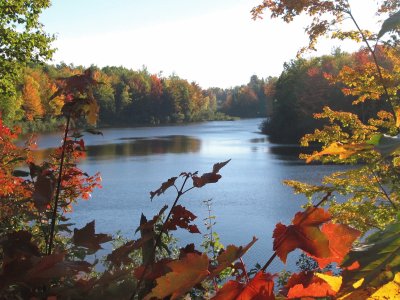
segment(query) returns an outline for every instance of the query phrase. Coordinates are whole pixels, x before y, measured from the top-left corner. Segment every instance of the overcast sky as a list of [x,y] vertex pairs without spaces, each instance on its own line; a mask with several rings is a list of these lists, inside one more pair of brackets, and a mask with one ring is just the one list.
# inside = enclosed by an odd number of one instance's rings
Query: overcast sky
[[[270,20],[266,14],[263,20],[252,21],[250,12],[251,8],[263,0],[84,0],[53,0],[52,6],[43,13],[41,20],[47,32],[56,34],[57,39],[53,45],[58,49],[54,56],[54,63],[64,62],[70,64],[88,66],[92,64],[102,67],[107,65],[124,66],[128,68],[138,69],[145,65],[152,74],[161,72],[165,76],[175,73],[185,79],[199,83],[204,88],[214,86],[226,88],[247,83],[250,77],[255,74],[260,77],[277,76],[282,70],[283,63],[294,58],[299,48],[306,45],[308,40],[304,33],[305,17],[289,25],[277,19]],[[366,4],[376,2],[371,0],[353,0],[354,11],[362,23],[367,21],[371,26],[372,10]],[[320,43],[320,53],[328,53],[340,43],[330,41]],[[356,45],[345,45],[344,50],[356,50]]]

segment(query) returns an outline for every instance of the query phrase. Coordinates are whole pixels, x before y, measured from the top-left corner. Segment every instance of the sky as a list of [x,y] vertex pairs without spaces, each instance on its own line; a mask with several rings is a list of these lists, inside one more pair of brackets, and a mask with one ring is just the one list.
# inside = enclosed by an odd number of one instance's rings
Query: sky
[[[174,74],[190,81],[196,81],[202,88],[215,87],[227,88],[247,83],[253,74],[263,78],[270,76],[279,76],[283,68],[283,64],[295,58],[297,51],[307,44],[308,39],[304,32],[306,18],[300,18],[289,25],[278,19],[269,19],[268,14],[261,20],[253,21],[249,10],[263,0],[78,0],[53,0],[51,7],[43,12],[40,19],[48,33],[57,35],[53,45],[57,50],[53,58],[53,63],[63,62],[87,67],[93,64],[101,67],[109,65],[122,66],[136,70],[145,66],[149,72],[166,76]],[[353,0],[354,10],[361,23],[370,22],[373,10],[369,8],[366,0]],[[319,54],[328,54],[340,43],[329,41],[319,43]],[[342,48],[348,51],[355,51],[358,46],[346,43]]]

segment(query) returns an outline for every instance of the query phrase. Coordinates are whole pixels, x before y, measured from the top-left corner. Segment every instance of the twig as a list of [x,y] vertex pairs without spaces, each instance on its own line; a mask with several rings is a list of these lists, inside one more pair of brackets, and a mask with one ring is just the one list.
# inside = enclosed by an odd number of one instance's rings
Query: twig
[[[186,183],[190,176],[186,175],[185,179],[181,187],[177,193],[177,195],[175,200],[162,226],[160,231],[156,237],[154,246],[153,251],[155,253],[157,247],[161,240],[162,236],[162,235],[165,231],[164,225],[168,222],[170,217],[171,217],[173,208],[175,207],[178,201],[182,195],[186,193],[189,189],[183,192],[184,187]],[[150,264],[151,263],[147,262],[144,267],[144,269],[138,281],[136,288],[133,293],[129,299],[132,300],[134,299],[137,293],[140,289],[143,282],[144,276],[150,265]]]
[[67,137],[69,130],[70,121],[71,117],[68,113],[66,126],[64,134],[62,150],[61,154],[59,172],[58,176],[56,192],[51,222],[50,237],[47,253],[47,255],[51,255],[52,250],[53,246],[55,230],[55,225],[57,218],[58,205],[61,188],[62,174],[63,170],[64,160],[66,149],[66,143]]
[[396,204],[392,201],[390,197],[387,193],[382,184],[380,181],[380,180],[375,171],[371,170],[374,177],[379,187],[382,191],[385,196],[386,199],[388,200],[395,210],[397,210],[397,208]]

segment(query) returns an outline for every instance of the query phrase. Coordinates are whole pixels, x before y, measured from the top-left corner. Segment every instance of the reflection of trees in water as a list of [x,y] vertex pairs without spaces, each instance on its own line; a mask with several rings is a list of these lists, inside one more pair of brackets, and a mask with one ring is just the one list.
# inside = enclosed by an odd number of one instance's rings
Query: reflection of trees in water
[[157,137],[148,139],[146,138],[128,138],[120,139],[126,141],[122,143],[87,146],[87,157],[105,158],[108,159],[115,157],[130,156],[142,156],[167,153],[181,153],[200,152],[200,140],[192,137],[179,135],[177,136]]
[[261,138],[256,138],[250,139],[250,143],[265,143],[267,140],[267,138],[265,137]]
[[[299,160],[299,155],[302,153],[311,153],[315,149],[311,147],[302,147],[298,145],[275,145],[269,148],[269,153],[276,155],[279,159],[284,160]],[[305,162],[301,161],[302,164],[305,164]]]
[[[97,159],[109,159],[126,156],[143,156],[156,154],[173,153],[188,153],[199,152],[201,143],[199,139],[188,136],[178,135],[149,138],[123,138],[121,143],[116,143],[106,144],[87,146],[86,149],[87,150],[86,157],[94,157]],[[50,153],[54,150],[51,149],[46,149],[34,151],[35,161],[40,162],[48,158]]]

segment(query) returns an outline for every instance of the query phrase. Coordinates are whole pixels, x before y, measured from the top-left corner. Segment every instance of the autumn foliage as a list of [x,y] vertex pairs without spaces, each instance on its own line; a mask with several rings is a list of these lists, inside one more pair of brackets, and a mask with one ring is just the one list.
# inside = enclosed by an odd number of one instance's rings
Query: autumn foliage
[[[317,203],[310,202],[303,210],[296,213],[290,225],[278,223],[273,232],[273,255],[254,271],[248,271],[242,258],[257,241],[256,236],[244,246],[228,245],[212,257],[206,252],[200,252],[192,243],[178,249],[172,247],[171,231],[186,230],[194,235],[200,233],[194,213],[179,203],[188,192],[220,182],[223,170],[231,160],[215,163],[208,172],[188,171],[168,179],[150,194],[151,202],[169,190],[176,190],[176,197],[151,218],[142,215],[136,231],[136,238],[131,240],[117,240],[109,235],[96,232],[95,221],[90,222],[82,228],[72,228],[65,213],[71,210],[71,204],[81,199],[88,200],[94,188],[100,187],[100,176],[87,174],[76,165],[84,155],[85,144],[80,130],[83,125],[88,133],[102,134],[93,128],[98,116],[98,107],[93,87],[103,86],[94,70],[89,69],[82,73],[59,79],[58,86],[49,99],[63,101],[60,111],[66,120],[62,145],[44,162],[36,163],[31,153],[32,141],[23,146],[17,146],[18,128],[10,129],[0,121],[0,229],[0,257],[1,261],[0,282],[0,299],[180,299],[184,297],[216,299],[266,300],[281,299],[399,299],[400,265],[399,174],[399,137],[383,135],[383,133],[398,133],[400,115],[398,101],[397,79],[377,63],[378,51],[365,56],[360,55],[364,68],[345,68],[336,76],[328,76],[332,82],[339,81],[345,85],[344,92],[359,97],[356,102],[385,98],[392,111],[383,111],[366,125],[354,114],[326,109],[315,117],[328,119],[330,123],[324,128],[304,137],[303,144],[318,142],[323,143],[323,150],[302,156],[310,163],[314,161],[353,162],[363,161],[364,165],[326,179],[325,185],[313,186],[296,182],[287,182],[297,191],[318,199]],[[320,16],[331,13],[335,17],[351,14],[346,5],[347,1],[339,1],[335,7],[331,1],[266,1],[252,11],[256,17],[267,7],[274,17],[281,16],[288,22],[302,12]],[[276,288],[278,274],[270,274],[267,269],[276,257],[285,262],[294,250],[301,251],[318,266],[291,274],[282,285]],[[318,24],[318,16],[308,28],[311,49],[318,37],[338,22]],[[114,242],[114,248],[103,259],[102,270],[96,270],[97,260],[92,259],[105,243]],[[26,93],[33,102],[29,104],[33,115],[40,114],[33,76]],[[378,39],[388,32],[398,30],[399,18],[397,13],[383,23]],[[152,77],[152,93],[156,99],[160,93],[161,86],[156,77]],[[389,51],[393,57],[385,62],[385,66],[397,71],[397,56]],[[349,197],[341,203],[333,201],[335,192]],[[381,9],[390,12],[392,1],[386,1]],[[355,32],[336,32],[340,37],[353,36]],[[370,82],[373,92],[366,93],[366,81]],[[138,89],[145,89],[140,80],[134,80]],[[364,31],[359,30],[359,37],[367,42]],[[364,234],[372,228],[377,228],[371,235]],[[380,80],[370,80],[377,73]],[[366,237],[362,242],[358,239],[363,233]],[[315,75],[315,70],[310,70],[310,77]]]

